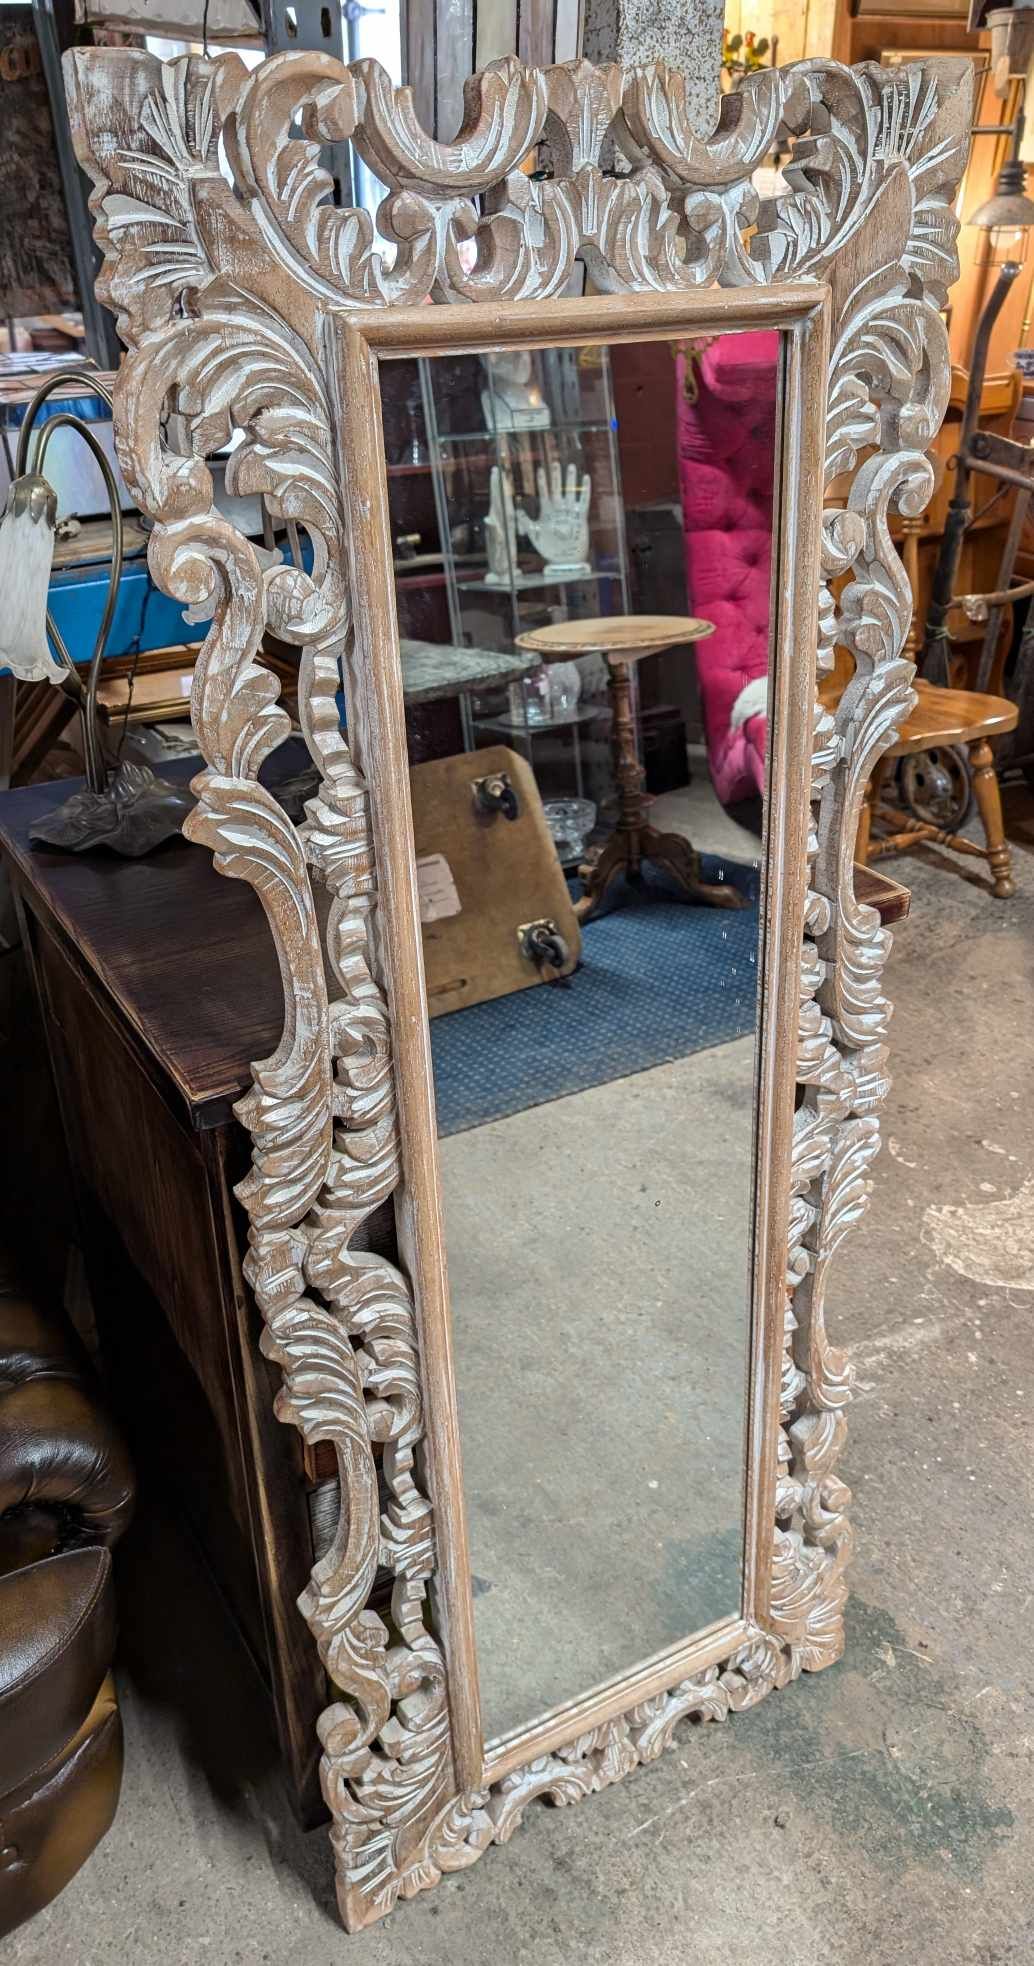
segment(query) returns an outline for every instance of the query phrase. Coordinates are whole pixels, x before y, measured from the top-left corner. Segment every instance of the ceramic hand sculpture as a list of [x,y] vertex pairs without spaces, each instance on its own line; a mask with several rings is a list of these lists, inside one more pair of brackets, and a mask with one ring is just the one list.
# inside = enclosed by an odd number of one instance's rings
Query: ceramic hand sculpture
[[517,570],[516,519],[512,480],[508,471],[494,465],[491,472],[489,512],[485,520],[485,536],[489,570],[486,576],[486,585],[509,587],[514,583]]
[[576,465],[570,464],[563,480],[559,461],[551,465],[548,488],[545,471],[539,467],[537,474],[539,513],[534,521],[521,509],[517,515],[518,529],[545,560],[544,574],[566,576],[589,573],[588,548],[588,512],[591,490],[591,477],[585,473],[579,485]]
[[522,349],[495,353],[482,357],[488,378],[488,387],[481,392],[482,408],[488,430],[509,432],[550,426],[550,412],[532,372],[531,353]]

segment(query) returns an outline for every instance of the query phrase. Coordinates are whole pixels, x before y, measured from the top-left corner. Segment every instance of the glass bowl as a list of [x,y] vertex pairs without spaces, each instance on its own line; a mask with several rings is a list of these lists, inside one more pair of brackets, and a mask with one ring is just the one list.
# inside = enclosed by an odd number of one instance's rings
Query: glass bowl
[[580,798],[569,798],[546,802],[543,809],[561,862],[566,863],[582,859],[587,841],[595,823],[597,808],[593,802]]

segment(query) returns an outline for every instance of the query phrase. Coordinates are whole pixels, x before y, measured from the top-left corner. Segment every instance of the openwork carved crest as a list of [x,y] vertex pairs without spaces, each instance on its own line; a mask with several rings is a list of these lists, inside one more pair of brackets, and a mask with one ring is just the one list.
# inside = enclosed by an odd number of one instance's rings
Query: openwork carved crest
[[[864,1212],[886,1078],[887,1003],[880,982],[889,937],[853,891],[853,843],[864,784],[912,701],[904,646],[912,597],[889,531],[890,511],[920,512],[933,485],[925,454],[945,410],[950,372],[940,311],[957,270],[953,202],[968,147],[971,74],[965,61],[850,70],[822,59],[746,77],[705,139],[688,122],[683,79],[661,63],[630,71],[569,63],[540,73],[508,58],[468,82],[463,127],[452,144],[432,142],[379,65],[304,53],[276,56],[249,74],[234,55],[160,62],[145,52],[96,50],[65,58],[74,129],[105,261],[102,286],[129,350],[115,392],[119,461],[153,527],[149,565],[163,590],[214,619],[196,667],[191,715],[205,762],[188,833],[260,896],[281,961],[284,1036],[238,1109],[255,1149],[240,1195],[250,1220],[249,1280],[265,1321],[264,1348],[283,1370],[279,1416],[337,1451],[343,1501],[337,1534],[300,1603],[338,1697],[320,1725],[343,1918],[355,1930],[510,1835],[533,1796],[571,1803],[660,1753],[685,1715],[720,1719],[841,1653],[849,1494],[837,1474],[852,1375],[824,1328],[826,1273],[843,1237]],[[377,876],[370,811],[378,755],[354,669],[345,524],[327,352],[329,315],[419,301],[516,303],[561,294],[579,257],[604,292],[651,292],[812,281],[832,287],[834,329],[827,418],[827,481],[848,474],[849,493],[824,521],[818,668],[846,645],[856,668],[834,719],[816,710],[810,876],[804,941],[779,1449],[768,1619],[728,1658],[481,1790],[462,1790],[454,1765],[446,1658],[427,1603],[440,1560],[422,1453],[427,1427],[411,1287],[401,1269],[354,1245],[364,1222],[398,1187],[400,1163],[390,1021],[378,959]],[[265,628],[302,648],[299,699],[303,729],[322,782],[295,827],[258,780],[259,765],[288,731],[274,680],[255,658]],[[313,542],[313,571],[268,565],[216,508],[206,457],[234,435],[227,489],[262,495]],[[389,190],[377,218],[330,204],[319,145],[348,139]],[[779,133],[788,192],[765,204],[751,182]],[[545,137],[555,174],[532,180],[518,166]],[[343,668],[350,705],[346,745],[335,704]],[[599,168],[605,142],[619,158],[617,173]],[[331,896],[324,944],[316,895]]]

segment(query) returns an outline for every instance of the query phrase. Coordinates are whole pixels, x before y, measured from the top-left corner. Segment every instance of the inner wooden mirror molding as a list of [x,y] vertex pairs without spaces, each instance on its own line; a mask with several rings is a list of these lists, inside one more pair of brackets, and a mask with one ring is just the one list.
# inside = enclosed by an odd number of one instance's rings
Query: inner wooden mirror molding
[[[431,140],[381,66],[301,52],[276,56],[249,73],[235,54],[161,61],[140,49],[70,52],[65,68],[78,159],[91,177],[105,299],[129,350],[114,391],[118,456],[132,493],[153,523],[148,564],[159,588],[213,620],[196,664],[190,714],[205,761],[187,834],[260,896],[278,952],[286,1006],[283,1037],[236,1111],[253,1138],[253,1166],[237,1192],[250,1220],[247,1276],[265,1324],[262,1347],[283,1371],[278,1417],[337,1451],[342,1499],[337,1534],[299,1603],[337,1696],[319,1723],[342,1918],[355,1931],[510,1836],[532,1797],[575,1802],[661,1753],[682,1717],[721,1719],[841,1655],[850,1531],[838,1466],[852,1371],[824,1330],[829,1262],[865,1209],[886,1077],[885,929],[853,892],[853,846],[864,785],[911,704],[910,588],[889,532],[890,509],[918,516],[933,489],[926,455],[948,402],[949,362],[941,311],[958,268],[953,203],[968,149],[972,67],[963,59],[849,69],[821,58],[744,77],[706,138],[687,120],[684,78],[669,68],[495,63],[466,84],[464,125],[453,144]],[[774,763],[767,940],[776,1014],[767,1005],[759,1086],[773,1117],[759,1184],[743,1613],[483,1754],[481,1738],[437,1188],[400,684],[386,566],[374,341],[430,350],[444,334],[426,299],[484,308],[465,344],[598,338],[608,317],[648,334],[747,325],[786,327],[777,674],[785,733],[812,708],[811,789]],[[260,764],[290,731],[275,678],[254,659],[265,629],[300,647],[299,715],[321,786],[296,826],[258,781]],[[271,566],[216,508],[205,458],[235,435],[226,488],[264,498],[312,539],[314,567]],[[378,218],[331,205],[319,146],[347,139],[389,191]],[[815,681],[839,644],[856,663],[834,719],[814,705]],[[403,1269],[361,1248],[364,1222],[393,1199]],[[778,139],[788,154],[785,195],[762,203],[750,180]],[[640,299],[560,301],[579,257],[599,293]],[[533,180],[520,165],[545,138],[555,174]],[[823,516],[820,489],[836,478],[850,489]],[[370,1604],[382,1575],[390,1574],[390,1614]],[[793,995],[797,1046],[777,1040]],[[344,672],[348,741],[337,711]]]

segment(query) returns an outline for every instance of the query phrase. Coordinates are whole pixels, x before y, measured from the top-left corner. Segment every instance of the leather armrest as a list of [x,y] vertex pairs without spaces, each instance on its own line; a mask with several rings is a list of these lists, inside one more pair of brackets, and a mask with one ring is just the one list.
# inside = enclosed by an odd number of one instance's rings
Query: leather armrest
[[95,1548],[65,1552],[0,1580],[0,1797],[20,1786],[48,1764],[82,1726],[111,1663],[115,1637],[115,1615],[110,1556],[107,1550]]
[[26,1784],[3,1797],[3,1847],[0,1851],[0,1939],[43,1908],[66,1886],[110,1827],[117,1808],[122,1769],[122,1733],[113,1681],[109,1673],[78,1733],[64,1745],[58,1755]]

